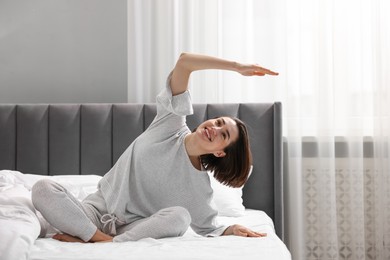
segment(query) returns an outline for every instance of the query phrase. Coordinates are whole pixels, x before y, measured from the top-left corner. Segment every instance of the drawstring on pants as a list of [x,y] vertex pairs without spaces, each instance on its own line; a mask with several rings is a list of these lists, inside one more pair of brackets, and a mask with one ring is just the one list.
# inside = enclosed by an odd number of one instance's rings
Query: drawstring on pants
[[125,224],[125,222],[118,219],[115,215],[116,214],[104,214],[101,218],[100,220],[103,225],[103,232],[112,236],[115,236],[116,234],[116,224],[121,225]]

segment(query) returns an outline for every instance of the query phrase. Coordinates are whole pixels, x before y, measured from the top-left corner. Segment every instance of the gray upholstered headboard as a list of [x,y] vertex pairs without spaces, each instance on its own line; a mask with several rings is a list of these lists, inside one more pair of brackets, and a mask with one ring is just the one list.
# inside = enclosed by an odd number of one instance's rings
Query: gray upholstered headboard
[[[92,174],[103,175],[108,171],[131,142],[146,129],[153,119],[156,113],[156,108],[154,104],[8,104],[0,104],[0,169],[16,170],[26,173],[47,175],[76,174]],[[247,103],[243,104],[194,104],[194,115],[187,117],[188,126],[192,129],[205,120],[212,117],[227,115],[238,117],[248,125],[254,164],[254,168],[252,174],[244,188],[243,202],[247,208],[264,210],[274,221],[276,232],[280,238],[284,240],[283,212],[282,145],[282,119],[280,103]]]

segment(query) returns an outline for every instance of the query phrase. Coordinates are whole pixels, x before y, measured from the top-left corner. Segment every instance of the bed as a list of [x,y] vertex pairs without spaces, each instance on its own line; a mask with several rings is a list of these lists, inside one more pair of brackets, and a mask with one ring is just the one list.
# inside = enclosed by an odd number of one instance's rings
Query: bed
[[124,258],[141,259],[291,259],[291,255],[284,243],[282,146],[282,112],[280,103],[234,103],[230,104],[194,104],[194,114],[187,117],[189,127],[194,128],[206,119],[224,115],[236,116],[248,125],[253,156],[253,168],[252,173],[243,189],[232,189],[219,184],[210,176],[214,194],[213,203],[219,213],[217,220],[225,224],[243,224],[257,231],[266,232],[268,237],[260,238],[246,238],[231,236],[208,238],[199,236],[190,229],[181,238],[143,239],[137,242],[84,244],[80,243],[67,243],[54,240],[48,236],[44,238],[37,238],[41,230],[42,216],[32,207],[30,192],[33,184],[41,178],[51,178],[63,184],[80,200],[96,189],[97,182],[108,171],[131,142],[148,127],[156,113],[156,104],[0,104],[0,259],[120,259]]

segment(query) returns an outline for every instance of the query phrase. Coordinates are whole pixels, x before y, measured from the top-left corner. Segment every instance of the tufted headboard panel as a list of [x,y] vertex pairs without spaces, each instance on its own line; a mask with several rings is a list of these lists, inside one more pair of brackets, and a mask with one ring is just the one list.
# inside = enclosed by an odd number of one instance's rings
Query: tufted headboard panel
[[[152,121],[156,113],[156,104],[0,104],[0,169],[16,170],[25,173],[48,175],[83,175],[90,174],[103,175],[108,171],[131,142],[147,128]],[[231,104],[194,104],[194,114],[187,117],[187,122],[191,130],[207,119],[226,115],[238,117],[247,124],[249,132],[254,165],[252,174],[244,188],[243,197],[245,207],[263,210],[274,220],[276,232],[280,238],[284,239],[283,213],[282,142],[282,112],[280,103],[233,103]]]

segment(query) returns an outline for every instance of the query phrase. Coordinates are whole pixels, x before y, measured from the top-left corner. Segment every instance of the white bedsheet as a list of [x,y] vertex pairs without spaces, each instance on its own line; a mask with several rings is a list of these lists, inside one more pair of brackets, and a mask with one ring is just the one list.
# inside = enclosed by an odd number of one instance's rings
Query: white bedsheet
[[203,259],[222,259],[226,260],[233,259],[264,259],[279,260],[291,259],[290,254],[283,242],[276,236],[273,230],[272,222],[263,211],[247,210],[245,216],[236,218],[220,217],[223,222],[230,224],[235,223],[239,223],[260,231],[269,233],[267,237],[259,238],[246,238],[234,236],[225,236],[213,238],[207,238],[196,235],[191,229],[182,238],[150,239],[144,239],[136,242],[114,243],[97,243],[93,244],[67,243],[61,242],[48,238],[42,239],[38,239],[32,247],[30,251],[29,259],[33,260],[60,259],[64,260],[71,259],[140,259],[150,260],[155,259]]
[[[29,199],[29,193],[33,184],[41,178],[52,178],[64,185],[77,197],[81,199],[96,189],[96,185],[100,176],[64,176],[52,177],[23,174],[11,171],[0,171],[0,245],[1,259],[29,259],[33,260],[38,259],[42,260],[51,259],[71,260],[84,259],[174,259],[227,259],[264,259],[279,260],[291,259],[291,255],[284,244],[275,234],[272,220],[262,211],[246,209],[244,217],[218,217],[218,220],[226,224],[241,224],[260,232],[266,232],[269,236],[260,238],[246,238],[234,236],[225,236],[210,238],[199,236],[189,229],[183,237],[160,239],[144,239],[136,242],[114,243],[70,243],[62,242],[49,238],[42,238],[36,239],[39,234],[39,226],[37,217]],[[15,245],[11,248],[4,245]]]

